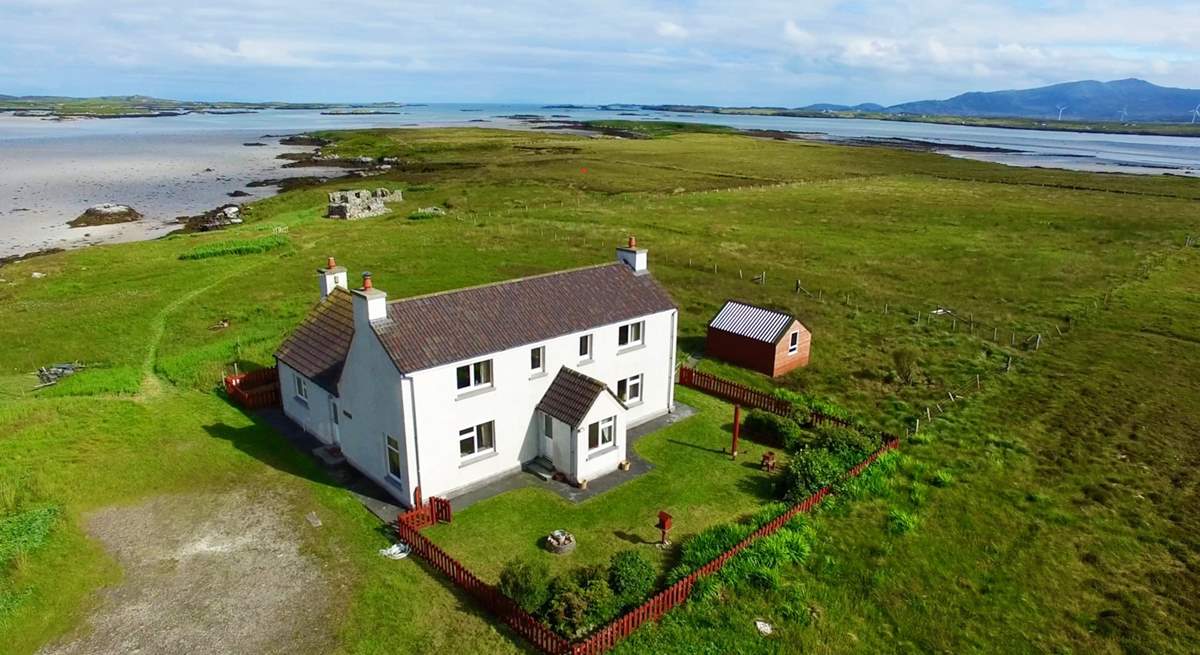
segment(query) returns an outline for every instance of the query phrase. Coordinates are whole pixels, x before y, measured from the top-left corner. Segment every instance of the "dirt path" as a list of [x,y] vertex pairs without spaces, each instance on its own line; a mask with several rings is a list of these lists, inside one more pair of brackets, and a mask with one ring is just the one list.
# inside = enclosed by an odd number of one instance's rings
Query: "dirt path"
[[43,648],[38,655],[67,655],[124,653],[155,654],[246,654],[285,653],[292,655],[329,652],[334,645],[330,621],[325,620],[331,594],[320,563],[300,550],[300,533],[313,528],[291,509],[287,499],[275,494],[240,491],[220,494],[192,494],[160,496],[138,505],[105,509],[89,518],[87,530],[117,557],[126,575],[119,585],[101,592],[98,606],[85,627],[56,644]]

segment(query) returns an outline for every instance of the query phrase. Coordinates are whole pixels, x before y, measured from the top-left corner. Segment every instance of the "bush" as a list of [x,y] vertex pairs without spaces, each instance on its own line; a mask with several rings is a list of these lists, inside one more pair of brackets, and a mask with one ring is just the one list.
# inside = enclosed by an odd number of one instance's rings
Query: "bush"
[[549,587],[549,600],[542,608],[541,617],[551,628],[564,637],[575,638],[583,636],[614,618],[620,609],[615,596],[607,581],[607,570],[600,566],[582,568],[554,580]]
[[794,420],[763,410],[756,409],[748,412],[743,422],[743,429],[750,437],[782,447],[789,452],[799,448],[806,441],[804,432]]
[[850,468],[859,463],[877,448],[876,441],[870,437],[857,430],[840,426],[824,425],[817,428],[814,436],[810,445],[819,448],[826,450],[835,455],[844,464],[844,468]]
[[819,449],[809,449],[795,454],[790,460],[784,470],[779,483],[781,496],[790,503],[798,503],[822,488],[838,481],[845,470],[839,458],[827,451]]
[[914,349],[905,347],[895,350],[892,354],[896,372],[900,379],[906,384],[912,384],[917,375],[918,369],[918,354]]
[[617,605],[622,608],[632,608],[642,603],[650,594],[653,589],[657,576],[655,568],[645,556],[635,551],[622,551],[614,555],[611,561],[608,573],[609,584],[616,598]]
[[507,562],[501,570],[499,587],[500,591],[513,600],[528,612],[534,613],[545,604],[549,597],[550,576],[548,565],[541,558],[532,560],[514,559]]

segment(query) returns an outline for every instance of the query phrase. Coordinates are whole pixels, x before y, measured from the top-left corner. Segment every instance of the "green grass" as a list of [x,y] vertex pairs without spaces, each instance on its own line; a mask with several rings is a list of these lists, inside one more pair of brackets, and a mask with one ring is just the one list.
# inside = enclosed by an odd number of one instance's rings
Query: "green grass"
[[[690,604],[624,646],[626,652],[1189,652],[1200,635],[1200,480],[1195,453],[1200,386],[1200,248],[1183,249],[1184,237],[1200,233],[1197,180],[1010,168],[919,153],[691,133],[648,139],[612,139],[479,129],[371,131],[339,136],[329,153],[398,157],[407,163],[381,181],[405,192],[406,208],[449,204],[455,211],[438,221],[321,219],[327,187],[294,191],[250,205],[247,223],[220,235],[183,235],[150,242],[95,247],[4,265],[0,292],[0,340],[17,346],[0,350],[0,476],[1,520],[42,507],[62,508],[50,532],[0,573],[0,639],[12,653],[28,653],[82,622],[99,589],[120,579],[120,568],[83,530],[89,511],[162,493],[250,487],[286,491],[297,519],[318,510],[327,529],[306,540],[339,589],[333,612],[342,653],[517,651],[525,647],[427,568],[374,555],[388,541],[352,498],[326,482],[301,453],[212,394],[224,370],[271,363],[271,353],[318,297],[312,270],[331,255],[354,271],[371,270],[377,286],[395,298],[607,261],[630,233],[650,250],[650,267],[680,305],[680,349],[699,353],[706,322],[728,297],[780,306],[795,312],[814,332],[812,364],[776,382],[709,359],[699,367],[765,389],[775,384],[835,401],[876,427],[903,435],[928,408],[938,419],[906,443],[893,481],[866,481],[813,517],[815,542],[804,564],[783,568],[777,584],[711,587],[707,603]],[[754,510],[761,475],[720,458],[727,420],[722,404],[681,392],[702,414],[638,446],[643,457],[659,464],[654,484],[620,488],[576,506],[527,489],[470,508],[430,534],[490,578],[514,554],[537,552],[537,537],[558,526],[592,535],[572,558],[592,562],[630,544],[614,533],[656,538],[651,511],[670,503],[682,535]],[[289,246],[238,256],[180,260],[182,254],[215,240],[256,240],[286,227]],[[32,392],[36,367],[74,359],[92,366],[55,388]],[[899,382],[892,354],[904,348],[918,353],[914,383]],[[975,333],[945,318],[913,320],[941,305],[977,322]],[[915,529],[893,535],[888,520],[893,509],[915,518]],[[1008,344],[1012,334],[1045,336],[1041,349]],[[764,640],[753,627],[756,617],[775,623],[778,636]]]
[[270,235],[249,239],[221,241],[197,246],[179,255],[180,260],[195,260],[235,255],[245,255],[262,253],[288,245],[288,238],[283,235]]

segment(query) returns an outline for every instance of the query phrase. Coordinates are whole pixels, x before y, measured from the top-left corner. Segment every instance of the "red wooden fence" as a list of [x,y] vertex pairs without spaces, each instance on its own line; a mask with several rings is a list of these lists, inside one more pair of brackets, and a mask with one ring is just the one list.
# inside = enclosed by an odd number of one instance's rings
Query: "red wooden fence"
[[[431,498],[428,504],[419,506],[399,516],[397,522],[398,537],[412,548],[412,552],[440,571],[516,632],[547,655],[602,655],[648,621],[656,621],[669,611],[687,600],[698,580],[719,570],[733,557],[760,538],[773,534],[798,515],[812,510],[831,493],[830,487],[825,487],[762,526],[730,549],[682,579],[656,594],[643,604],[619,617],[585,638],[573,643],[554,632],[490,584],[486,583],[420,533],[421,529],[437,522],[444,511],[449,522],[449,502],[441,498]],[[893,437],[880,448],[847,472],[845,477],[856,477],[884,453],[899,447],[899,441]]]
[[241,374],[228,376],[224,378],[225,389],[228,396],[240,406],[246,409],[256,409],[273,406],[278,406],[281,402],[280,385],[276,368],[272,367]]

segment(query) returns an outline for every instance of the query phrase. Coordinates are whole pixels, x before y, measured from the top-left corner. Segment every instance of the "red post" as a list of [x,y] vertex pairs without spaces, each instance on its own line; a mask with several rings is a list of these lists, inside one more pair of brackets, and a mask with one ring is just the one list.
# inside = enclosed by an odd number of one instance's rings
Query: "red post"
[[731,455],[732,459],[736,459],[738,452],[738,445],[740,433],[740,405],[734,404],[734,411],[732,435]]

